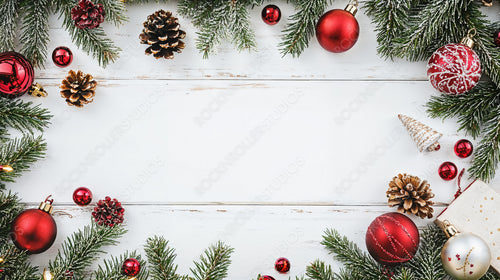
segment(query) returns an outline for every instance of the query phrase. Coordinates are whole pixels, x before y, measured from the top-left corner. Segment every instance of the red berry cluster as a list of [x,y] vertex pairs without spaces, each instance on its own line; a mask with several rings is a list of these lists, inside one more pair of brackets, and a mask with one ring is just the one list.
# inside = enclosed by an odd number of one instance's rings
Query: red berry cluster
[[71,16],[74,21],[76,26],[81,29],[85,29],[86,28],[90,29],[97,28],[104,21],[104,17],[105,13],[103,6],[100,4],[95,5],[89,0],[80,0],[78,4],[71,10]]
[[122,208],[121,203],[117,200],[106,196],[104,200],[99,200],[92,214],[95,220],[98,225],[105,225],[110,227],[114,227],[115,225],[120,224],[124,221],[124,208]]

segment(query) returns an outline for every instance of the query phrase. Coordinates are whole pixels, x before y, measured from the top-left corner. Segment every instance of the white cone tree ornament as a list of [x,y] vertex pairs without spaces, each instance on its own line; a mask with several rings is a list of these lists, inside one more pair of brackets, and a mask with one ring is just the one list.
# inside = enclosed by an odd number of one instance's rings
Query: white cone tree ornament
[[489,248],[485,241],[475,234],[469,233],[459,233],[455,227],[448,223],[445,230],[448,240],[443,247],[441,253],[441,261],[446,272],[455,279],[460,280],[475,280],[479,279],[486,274],[490,266],[491,260],[491,253]]
[[467,92],[476,86],[481,76],[481,65],[479,56],[473,51],[474,42],[472,38],[476,34],[476,29],[471,29],[466,37],[458,44],[448,44],[436,50],[429,60],[427,68],[427,75],[433,87],[445,94],[450,95],[459,95]]
[[426,125],[412,118],[402,114],[399,114],[398,117],[401,121],[408,131],[410,135],[416,144],[420,152],[429,151],[436,151],[440,149],[439,140],[443,135]]

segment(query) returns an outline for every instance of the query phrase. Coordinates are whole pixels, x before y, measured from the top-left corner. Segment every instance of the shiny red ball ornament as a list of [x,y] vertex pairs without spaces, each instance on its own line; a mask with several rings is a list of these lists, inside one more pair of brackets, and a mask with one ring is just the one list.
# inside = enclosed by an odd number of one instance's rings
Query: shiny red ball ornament
[[141,267],[139,261],[133,258],[130,258],[125,260],[122,266],[122,271],[126,276],[133,277],[139,274]]
[[469,140],[465,139],[458,140],[454,147],[454,151],[457,156],[461,158],[466,158],[470,156],[473,152],[473,146],[471,142]]
[[411,260],[418,250],[419,242],[419,232],[414,222],[405,215],[398,213],[387,213],[376,218],[369,226],[366,235],[366,246],[371,256],[378,262],[384,265],[391,266],[403,263]]
[[73,59],[73,55],[71,50],[68,47],[62,46],[55,48],[52,54],[52,60],[55,65],[59,67],[66,67],[70,65]]
[[500,29],[497,29],[494,33],[493,35],[494,43],[497,47],[500,47]]
[[84,187],[80,187],[75,190],[73,194],[73,200],[77,205],[81,206],[85,206],[90,204],[92,200],[92,193],[89,189]]
[[473,51],[471,47],[461,44],[448,44],[438,49],[431,57],[428,63],[427,70],[427,75],[433,87],[445,94],[450,95],[459,95],[467,92],[476,86],[481,76],[481,64],[478,55]]
[[275,268],[278,272],[283,273],[288,273],[291,267],[290,261],[287,259],[282,257],[282,258],[277,259],[275,263]]
[[262,275],[264,276],[260,276],[259,279],[260,280],[274,280],[276,279],[272,277],[267,275]]
[[263,9],[261,13],[261,16],[264,22],[269,25],[274,25],[278,23],[280,21],[281,17],[281,11],[279,7],[275,5],[268,5],[263,8]]
[[453,163],[451,162],[445,162],[441,164],[438,171],[440,177],[444,180],[449,181],[453,179],[457,176],[458,172],[457,166]]
[[29,253],[34,254],[42,253],[51,247],[55,240],[57,235],[57,226],[51,214],[52,210],[52,200],[47,200],[41,203],[38,209],[29,209],[22,212],[15,218],[12,224],[10,235],[14,243],[19,249],[28,251]]
[[316,25],[316,37],[320,45],[326,50],[336,53],[344,52],[352,48],[357,41],[359,36],[359,24],[355,17],[357,9],[356,5],[349,4],[345,10],[337,9],[331,10],[321,16]]
[[6,52],[0,54],[0,95],[11,98],[20,96],[27,92],[33,83],[34,79],[34,71],[31,63],[22,55],[16,52]]

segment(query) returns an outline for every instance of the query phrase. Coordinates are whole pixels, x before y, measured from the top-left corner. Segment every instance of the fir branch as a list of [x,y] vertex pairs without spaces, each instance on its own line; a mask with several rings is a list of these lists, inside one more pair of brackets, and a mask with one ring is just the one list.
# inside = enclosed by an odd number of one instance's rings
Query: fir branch
[[4,271],[0,273],[0,279],[10,280],[8,279],[17,280],[38,280],[38,268],[30,264],[29,259],[27,253],[16,248],[14,244],[7,239],[8,237],[2,235],[0,238],[0,255],[4,260],[4,262],[0,263],[0,268]]
[[117,26],[124,24],[127,20],[128,22],[128,18],[126,14],[127,10],[125,6],[125,3],[119,0],[97,0],[96,3],[98,3],[102,4],[105,11],[105,19],[107,22],[111,22],[116,26]]
[[490,270],[480,279],[485,280],[500,280],[500,275],[493,270],[491,267]]
[[312,263],[307,267],[306,272],[306,276],[314,280],[336,280],[337,278],[330,265],[326,265],[325,263],[318,260],[316,260],[316,261]]
[[106,35],[102,27],[91,29],[80,29],[75,26],[74,22],[71,18],[71,10],[76,4],[76,2],[72,0],[55,0],[57,11],[61,13],[64,18],[63,25],[70,34],[71,37],[76,46],[80,48],[97,59],[100,66],[105,67],[111,62],[114,62],[119,56],[120,48],[114,45],[114,44]]
[[14,39],[16,35],[18,14],[19,10],[20,0],[3,0],[0,6],[0,52],[14,51]]
[[474,154],[475,155],[471,166],[468,170],[472,177],[479,178],[487,183],[494,178],[496,170],[500,161],[500,107],[497,107],[496,110],[492,111],[490,118],[487,122],[485,122],[483,134],[484,136]]
[[145,250],[148,260],[150,265],[151,279],[156,280],[163,280],[165,279],[174,280],[184,279],[176,273],[178,266],[174,264],[176,256],[174,249],[168,246],[168,241],[162,237],[154,236],[156,237],[148,238],[146,243]]
[[121,226],[110,227],[97,225],[93,220],[91,226],[85,226],[83,230],[80,230],[74,233],[64,241],[55,259],[49,262],[49,268],[54,276],[53,280],[63,280],[65,271],[72,271],[76,277],[81,277],[87,267],[91,265],[93,260],[97,257],[98,254],[104,253],[106,252],[101,248],[105,246],[117,245],[117,239],[121,237],[125,234],[126,230]]
[[361,251],[355,243],[350,241],[345,237],[341,236],[336,230],[326,230],[322,243],[330,253],[335,255],[335,259],[343,262],[347,270],[353,271],[353,275],[359,275],[365,277],[364,279],[373,279],[375,280],[388,278],[383,274],[382,269],[374,260],[365,253]]
[[49,39],[49,27],[48,20],[50,13],[48,0],[24,0],[23,6],[26,13],[23,17],[22,35],[20,41],[23,42],[21,52],[25,55],[28,60],[30,60],[34,67],[39,67],[43,65],[47,55],[47,46]]
[[[141,270],[139,274],[134,279],[140,280],[144,280],[148,279],[148,274],[145,268],[146,262],[142,260],[141,256],[134,251],[132,252],[126,252],[118,257],[112,257],[108,260],[104,260],[102,265],[99,265],[97,270],[91,274],[90,279],[101,280],[126,280],[131,278],[124,275],[122,271],[122,266],[124,261],[129,258],[133,258],[138,260],[141,266]],[[168,277],[164,279],[169,279]]]
[[218,243],[205,250],[204,254],[200,256],[200,262],[194,262],[195,266],[191,271],[194,275],[194,280],[221,280],[226,278],[227,274],[228,268],[231,263],[230,257],[234,250],[234,249],[226,245],[219,241]]
[[296,0],[296,13],[289,17],[289,23],[282,33],[282,41],[279,45],[281,52],[283,56],[290,54],[294,57],[297,57],[308,47],[310,38],[314,37],[315,31],[315,26],[317,21],[324,12],[326,8],[332,1],[330,0]]
[[255,36],[254,32],[250,27],[250,20],[248,10],[246,6],[240,3],[244,1],[237,1],[235,5],[231,7],[231,15],[230,23],[229,27],[232,38],[233,43],[239,51],[246,50],[256,50]]
[[20,131],[26,131],[33,134],[35,130],[41,131],[48,126],[50,118],[52,117],[47,109],[41,108],[40,105],[35,105],[31,102],[24,102],[19,99],[11,100],[0,98],[0,127],[11,127]]
[[[6,194],[4,192],[0,192],[0,237],[4,237],[8,236],[11,230],[11,226],[12,222],[17,215],[23,210],[23,206],[19,202],[18,197],[14,194],[10,193]],[[1,253],[0,256],[4,256]]]
[[480,4],[477,3],[472,6],[471,12],[469,16],[469,26],[475,28],[477,33],[474,38],[475,46],[474,48],[480,58],[482,71],[487,74],[492,81],[500,88],[500,50],[496,45],[492,43],[492,35],[499,27],[492,25],[487,18],[480,10]]
[[168,0],[124,0],[125,3],[130,4],[141,4],[158,3],[166,3],[170,1]]
[[31,164],[44,157],[45,156],[46,144],[41,136],[35,137],[30,135],[26,135],[19,139],[11,140],[0,146],[0,164],[7,164],[13,167],[14,171],[12,172],[0,172],[0,182],[14,182],[15,178],[20,176],[22,172],[28,170]]
[[399,278],[402,279],[415,279],[438,280],[444,279],[446,275],[447,275],[442,266],[441,259],[441,250],[447,239],[445,235],[440,228],[434,225],[432,225],[425,228],[422,232],[421,237],[421,241],[417,255],[410,261],[409,265],[412,269],[412,274],[408,271],[400,271],[407,278]]

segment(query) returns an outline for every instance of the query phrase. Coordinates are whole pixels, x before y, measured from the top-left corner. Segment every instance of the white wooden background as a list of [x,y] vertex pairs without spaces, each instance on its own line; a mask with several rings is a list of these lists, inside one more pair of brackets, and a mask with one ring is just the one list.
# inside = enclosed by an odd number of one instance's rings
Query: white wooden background
[[[59,229],[56,243],[48,252],[31,257],[42,269],[54,255],[65,237],[90,222],[91,207],[82,208],[74,205],[71,196],[75,187],[86,186],[93,190],[95,201],[107,195],[117,198],[125,204],[127,233],[120,246],[109,248],[111,254],[141,248],[146,238],[155,234],[165,236],[177,250],[180,273],[186,273],[193,262],[209,244],[221,239],[236,249],[228,280],[250,279],[259,273],[272,275],[278,280],[302,274],[307,264],[319,258],[335,264],[319,243],[324,230],[330,227],[338,229],[364,248],[365,229],[376,216],[393,210],[386,206],[385,190],[391,178],[402,171],[429,180],[436,195],[437,213],[451,200],[456,188],[455,182],[445,182],[438,177],[437,168],[444,161],[454,161],[459,168],[470,166],[470,159],[460,159],[453,154],[453,144],[465,135],[457,134],[455,122],[427,118],[423,105],[435,92],[426,78],[425,63],[391,62],[377,57],[375,33],[369,19],[362,12],[357,15],[362,30],[359,41],[349,52],[336,54],[325,52],[314,39],[300,58],[282,57],[277,48],[287,18],[294,9],[283,1],[278,1],[284,16],[277,26],[267,26],[260,18],[261,6],[251,12],[252,26],[257,32],[258,51],[238,53],[226,42],[209,60],[204,60],[195,48],[196,30],[188,20],[181,17],[182,28],[187,31],[186,49],[173,60],[156,60],[143,54],[146,46],[139,44],[138,36],[146,16],[160,8],[176,11],[175,2],[167,5],[133,6],[129,8],[130,22],[118,29],[109,24],[103,25],[113,40],[124,50],[116,63],[105,69],[75,47],[57,19],[52,19],[50,50],[60,45],[69,46],[75,54],[71,67],[61,69],[48,62],[45,69],[37,71],[37,79],[49,91],[49,97],[39,101],[55,115],[45,134],[48,144],[47,158],[9,187],[33,207],[50,194],[54,195],[56,209],[72,214],[55,216]],[[94,103],[82,109],[67,106],[59,95],[58,86],[70,68],[92,73],[99,83]],[[420,154],[397,117],[398,112],[410,115],[444,133],[439,152]],[[283,256],[290,259],[293,266],[289,275],[279,275],[273,268],[275,259]],[[331,8],[344,8],[345,3],[338,2]],[[421,226],[431,222],[413,219]],[[498,178],[492,185],[498,190],[500,186]],[[499,9],[489,9],[493,15]]]

